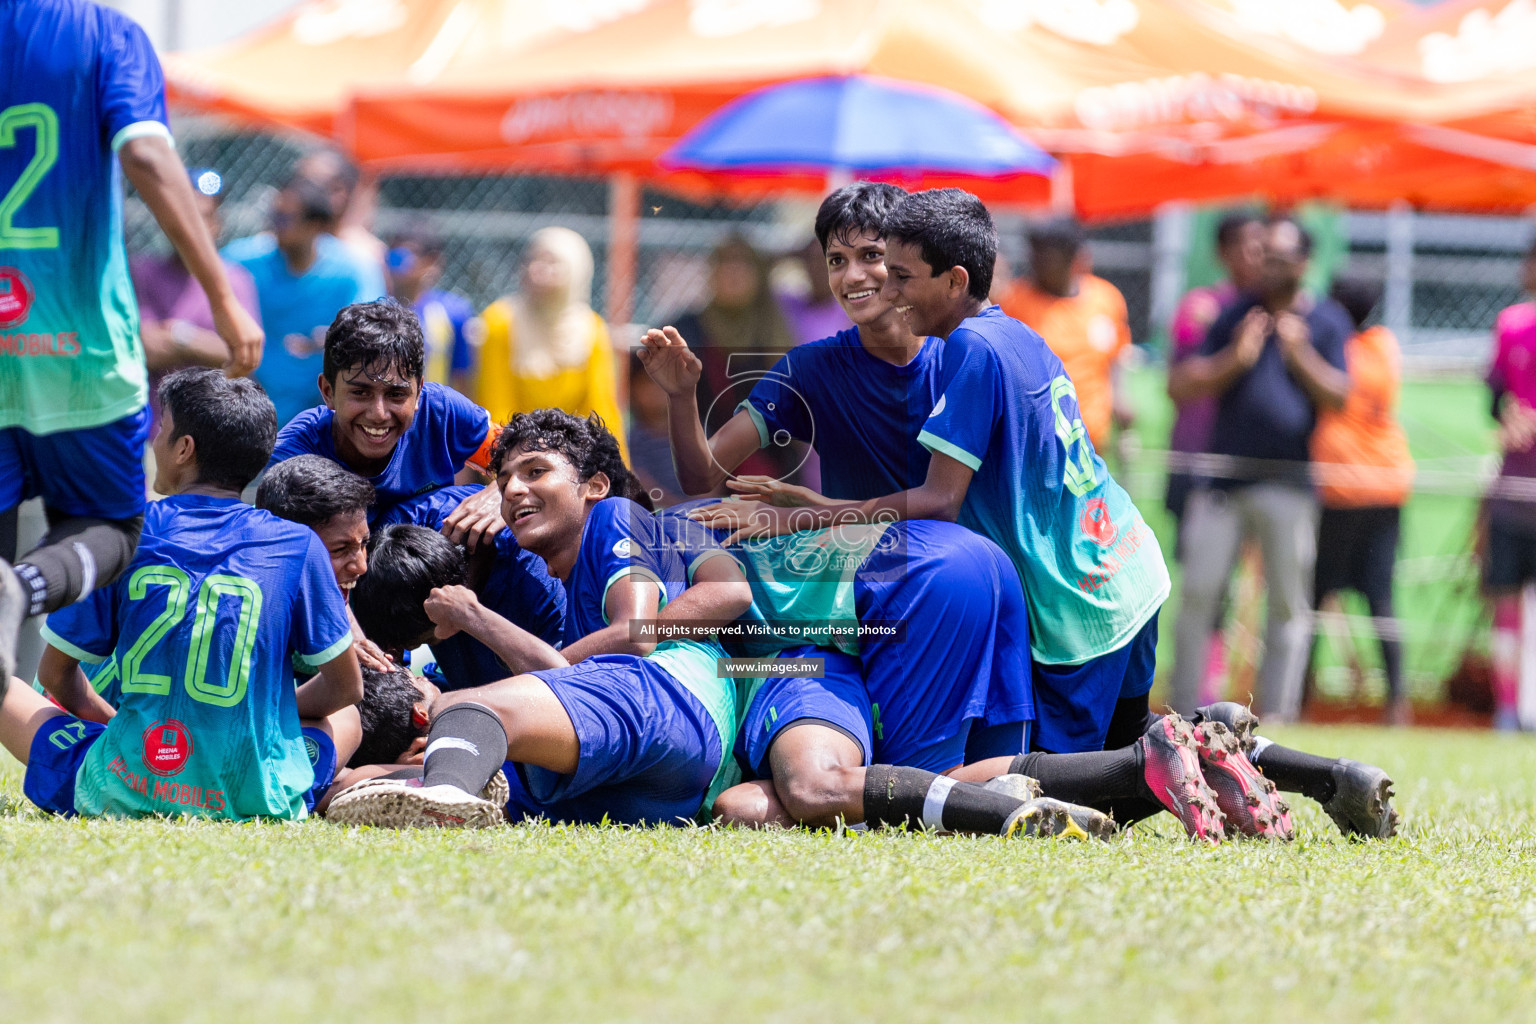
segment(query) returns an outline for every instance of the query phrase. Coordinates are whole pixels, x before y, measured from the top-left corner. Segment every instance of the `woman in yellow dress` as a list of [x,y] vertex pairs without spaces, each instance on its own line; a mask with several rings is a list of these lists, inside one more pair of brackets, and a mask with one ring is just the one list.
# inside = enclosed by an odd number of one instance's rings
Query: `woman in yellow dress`
[[514,413],[554,407],[581,416],[596,412],[618,439],[623,455],[628,458],[623,421],[618,404],[613,352],[606,323],[589,305],[594,265],[591,250],[581,236],[568,228],[548,227],[533,234],[525,253],[519,292],[493,302],[483,313],[485,336],[478,355],[476,399],[498,423],[506,423]]

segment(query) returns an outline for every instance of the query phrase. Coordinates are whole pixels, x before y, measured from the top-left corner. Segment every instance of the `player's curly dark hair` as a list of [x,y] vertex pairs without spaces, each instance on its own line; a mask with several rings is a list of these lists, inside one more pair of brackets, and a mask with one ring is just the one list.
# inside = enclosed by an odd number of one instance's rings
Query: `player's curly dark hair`
[[646,496],[637,478],[624,462],[616,439],[595,412],[584,419],[558,409],[541,409],[526,413],[516,413],[499,434],[491,455],[490,470],[499,475],[503,463],[509,454],[520,451],[552,452],[562,455],[576,468],[579,480],[585,481],[601,471],[610,480],[610,495],[626,497],[646,504]]
[[413,310],[391,299],[385,298],[370,302],[354,303],[341,309],[326,332],[322,369],[323,376],[334,385],[342,372],[360,371],[366,376],[378,378],[394,372],[410,380],[422,381],[425,368],[425,341],[420,321]]
[[364,697],[357,706],[362,728],[362,739],[347,767],[394,763],[407,751],[414,740],[425,733],[425,728],[416,726],[414,712],[416,703],[422,700],[422,694],[411,679],[408,670],[398,668],[387,672],[364,668],[362,672],[364,684]]
[[385,649],[397,651],[414,647],[435,628],[423,605],[434,588],[466,584],[468,576],[466,558],[462,549],[434,530],[412,525],[395,524],[382,527],[371,536],[368,552],[369,571],[358,581],[351,596],[351,608],[366,636]]

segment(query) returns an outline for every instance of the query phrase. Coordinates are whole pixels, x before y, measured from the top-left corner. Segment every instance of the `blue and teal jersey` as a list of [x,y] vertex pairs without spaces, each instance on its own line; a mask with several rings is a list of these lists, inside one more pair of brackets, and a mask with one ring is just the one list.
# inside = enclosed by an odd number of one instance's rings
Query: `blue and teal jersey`
[[[689,567],[659,519],[632,500],[613,496],[594,504],[585,522],[576,560],[566,581],[565,648],[608,625],[605,603],[608,590],[621,579],[637,577],[651,581],[661,589],[661,608],[679,597],[689,586]],[[720,734],[722,750],[732,750],[736,724],[736,688],[733,680],[716,678],[715,663],[725,653],[717,643],[692,640],[663,641],[648,658],[662,665],[707,708]]]
[[[398,503],[452,485],[456,474],[492,439],[493,424],[488,412],[449,388],[427,382],[422,388],[415,416],[396,446],[386,469],[368,478],[375,488],[375,504],[370,511],[370,522],[374,522]],[[335,414],[328,406],[320,405],[305,410],[281,428],[267,468],[301,454],[317,454],[349,469],[336,452],[333,433]]]
[[916,436],[939,395],[939,374],[943,342],[929,337],[913,361],[899,367],[871,355],[862,345],[857,327],[793,349],[759,379],[739,408],[748,412],[758,430],[760,447],[781,446],[791,438],[811,444],[821,458],[821,493],[840,500],[867,500],[922,485],[930,458]]
[[86,663],[117,660],[119,711],[79,769],[75,807],[82,815],[180,813],[229,818],[305,816],[304,795],[314,780],[296,709],[293,670],[305,676],[343,653],[353,642],[345,606],[324,546],[313,531],[232,499],[183,495],[150,503],[136,556],[116,582],[49,616],[43,631],[48,644]]
[[1157,540],[1123,488],[1113,480],[1084,429],[1074,388],[1061,363],[1038,334],[994,305],[967,319],[945,340],[942,394],[918,437],[927,448],[963,463],[974,472],[958,521],[1000,545],[1018,570],[1028,604],[1032,656],[1041,664],[1079,664],[1127,644],[1167,597],[1171,583]]
[[[559,647],[564,637],[565,589],[558,579],[550,575],[542,559],[521,548],[509,529],[503,528],[494,539],[491,561],[483,579],[474,585],[480,604],[551,645]],[[489,648],[462,631],[445,640],[432,640],[430,647],[444,681],[443,689],[458,689],[482,685],[507,677],[510,672]],[[379,526],[404,522],[440,531],[444,520],[466,498],[482,490],[474,484],[443,488],[401,503],[380,517]]]
[[0,367],[0,428],[19,427],[37,435],[100,426],[132,414],[147,404],[146,371],[138,334],[138,316],[123,243],[121,174],[115,154],[126,141],[151,134],[169,139],[161,66],[144,31],[125,15],[87,0],[8,0],[0,5],[0,40],[4,40],[5,60],[0,62]]

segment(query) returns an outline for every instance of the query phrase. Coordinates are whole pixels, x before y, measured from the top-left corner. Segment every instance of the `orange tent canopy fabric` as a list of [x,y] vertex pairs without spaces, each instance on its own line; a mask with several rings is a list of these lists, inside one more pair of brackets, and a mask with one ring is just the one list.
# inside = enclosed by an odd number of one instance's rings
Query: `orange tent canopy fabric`
[[[593,4],[542,2],[538,0],[307,0],[274,22],[230,43],[206,49],[164,55],[169,98],[180,105],[221,112],[259,123],[295,128],[324,136],[335,135],[355,89],[386,84],[408,87],[425,86],[454,65],[494,53],[502,57],[559,36],[592,28],[599,22],[588,10]],[[617,0],[606,7],[619,11],[638,7],[644,0]]]

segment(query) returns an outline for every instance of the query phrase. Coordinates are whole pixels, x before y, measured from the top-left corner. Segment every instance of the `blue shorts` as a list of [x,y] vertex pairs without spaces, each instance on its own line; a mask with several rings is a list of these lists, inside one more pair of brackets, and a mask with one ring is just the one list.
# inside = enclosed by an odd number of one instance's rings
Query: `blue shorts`
[[30,747],[23,786],[25,796],[44,811],[67,817],[75,816],[75,790],[77,774],[91,748],[107,727],[103,724],[85,721],[66,714],[52,717],[35,734]]
[[1034,718],[1028,651],[1029,635],[1027,612],[1015,568],[996,544],[954,523],[916,520],[895,524],[857,570],[854,597],[860,622],[895,621],[905,624],[901,636],[862,638],[859,650],[874,723],[873,762],[945,770],[963,763],[970,725],[1024,722]]
[[964,746],[964,763],[968,764],[999,757],[1013,757],[1029,751],[1029,741],[1033,723],[1028,721],[1021,721],[994,725],[973,722]]
[[147,407],[138,412],[99,427],[36,436],[18,427],[0,429],[0,511],[8,510],[28,499],[41,496],[47,508],[66,515],[118,520],[142,516],[146,503],[146,480],[143,461],[151,416]]
[[621,655],[598,655],[572,666],[531,673],[548,685],[570,717],[580,744],[578,767],[570,776],[529,765],[517,765],[521,786],[514,785],[508,818],[539,817],[583,823],[607,820],[624,824],[657,824],[696,820],[724,756],[719,730],[705,705],[663,666],[653,660]]
[[1155,674],[1159,616],[1155,613],[1133,638],[1119,649],[1077,665],[1034,665],[1034,676],[1037,711],[1034,742],[1037,749],[1058,753],[1102,750],[1117,701],[1121,699],[1142,696],[1150,691]]
[[768,755],[772,744],[784,730],[795,723],[813,720],[841,731],[860,746],[864,765],[870,764],[873,748],[871,710],[859,660],[839,651],[812,647],[784,650],[779,656],[789,658],[825,658],[825,677],[820,679],[790,677],[765,679],[753,695],[738,732],[734,753],[756,778],[772,778]]
[[314,774],[314,783],[303,795],[307,810],[311,813],[334,781],[337,768],[337,752],[332,738],[321,729],[307,726],[301,729],[306,749]]

